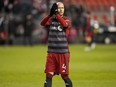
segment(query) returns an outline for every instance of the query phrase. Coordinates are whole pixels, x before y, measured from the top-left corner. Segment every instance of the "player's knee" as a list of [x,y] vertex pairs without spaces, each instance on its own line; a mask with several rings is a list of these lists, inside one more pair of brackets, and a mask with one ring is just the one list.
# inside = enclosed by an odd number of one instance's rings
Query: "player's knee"
[[66,79],[69,78],[67,74],[61,74],[62,79]]
[[46,72],[46,77],[51,78],[54,76],[54,72],[48,72],[47,74]]

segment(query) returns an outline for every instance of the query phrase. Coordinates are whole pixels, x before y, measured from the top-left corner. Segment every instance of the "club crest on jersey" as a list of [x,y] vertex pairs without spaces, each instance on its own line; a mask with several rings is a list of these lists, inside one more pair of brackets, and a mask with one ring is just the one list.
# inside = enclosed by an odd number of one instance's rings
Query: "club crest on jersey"
[[58,26],[58,30],[61,31],[63,30],[61,26]]

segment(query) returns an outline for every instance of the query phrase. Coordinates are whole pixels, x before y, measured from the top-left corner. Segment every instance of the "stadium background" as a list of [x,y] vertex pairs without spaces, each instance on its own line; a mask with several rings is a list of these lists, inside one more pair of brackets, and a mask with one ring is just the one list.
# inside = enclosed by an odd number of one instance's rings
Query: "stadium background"
[[[0,15],[1,19],[0,24],[0,32],[6,32],[0,34],[0,44],[8,44],[6,45],[13,44],[31,44],[46,43],[47,36],[47,32],[45,28],[41,26],[40,27],[40,22],[43,17],[50,12],[49,11],[49,10],[51,6],[56,0],[1,0],[0,3]],[[91,14],[91,26],[92,26],[95,33],[95,38],[94,38],[96,43],[108,43],[106,44],[112,43],[116,43],[116,0],[57,0],[64,2],[65,6],[65,11],[66,9],[65,15],[69,16],[72,23],[71,33],[70,34],[69,39],[69,43],[85,43],[83,35],[83,33],[82,33],[86,23],[85,16],[85,14],[88,10]],[[3,21],[3,26],[2,24]],[[31,36],[32,34],[32,38]]]
[[[70,45],[69,46],[71,52],[70,69],[70,76],[73,82],[74,87],[116,87],[116,51],[116,0],[57,0],[58,1],[63,1],[65,5],[66,9],[66,11],[65,15],[69,16],[72,22],[72,26],[70,35],[69,40]],[[0,0],[0,87],[43,87],[44,79],[45,81],[44,67],[46,55],[47,47],[46,41],[47,37],[47,32],[45,28],[41,26],[40,27],[40,22],[43,17],[50,12],[49,11],[49,10],[51,6],[56,0],[4,0]],[[83,19],[86,11],[90,11],[91,13],[92,25],[95,32],[95,41],[97,45],[95,49],[85,53],[84,49],[86,46],[82,32],[84,32],[82,30],[84,23]],[[64,84],[60,77],[61,76],[57,76],[53,78],[53,87],[64,87]],[[30,24],[27,28],[26,24]],[[30,34],[32,34],[32,37],[30,37]],[[30,28],[30,31],[27,30]],[[25,45],[29,45],[30,46],[25,46]],[[81,19],[81,24],[80,22]]]

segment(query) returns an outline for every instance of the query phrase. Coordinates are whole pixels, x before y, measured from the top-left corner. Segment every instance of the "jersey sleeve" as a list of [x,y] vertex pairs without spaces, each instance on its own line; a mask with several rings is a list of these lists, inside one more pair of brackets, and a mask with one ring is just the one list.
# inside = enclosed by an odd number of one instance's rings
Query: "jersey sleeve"
[[69,34],[69,32],[71,28],[71,23],[69,19],[66,19],[66,21],[68,24],[67,28],[66,29],[66,36],[70,35]]
[[62,17],[58,14],[56,14],[57,19],[61,24],[63,27],[68,27],[69,25],[67,21]]
[[66,17],[62,17],[58,14],[56,14],[57,19],[64,28],[65,26],[66,32],[66,36],[70,35],[69,34],[69,32],[71,28],[71,24],[70,20]]
[[48,16],[46,17],[42,20],[40,24],[43,26],[46,26],[50,25],[50,20],[51,18],[52,17]]

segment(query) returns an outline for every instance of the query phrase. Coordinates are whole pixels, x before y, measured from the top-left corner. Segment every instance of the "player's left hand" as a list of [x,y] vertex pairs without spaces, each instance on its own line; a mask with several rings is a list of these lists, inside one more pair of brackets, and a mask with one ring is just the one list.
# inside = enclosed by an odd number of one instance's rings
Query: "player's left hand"
[[55,9],[54,14],[58,14],[58,7],[57,3],[54,3],[54,7]]
[[54,11],[54,14],[58,14],[58,7],[57,3],[54,3],[52,7]]

